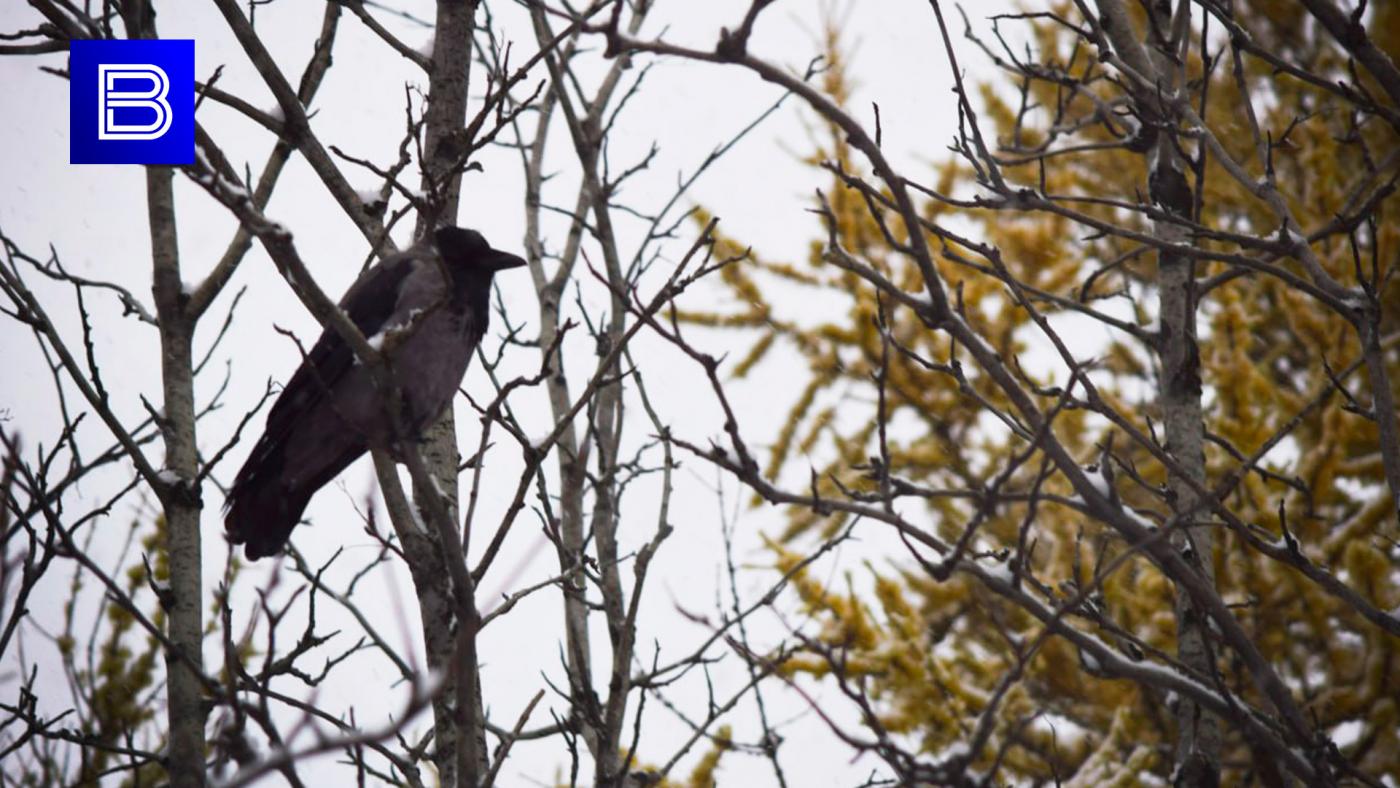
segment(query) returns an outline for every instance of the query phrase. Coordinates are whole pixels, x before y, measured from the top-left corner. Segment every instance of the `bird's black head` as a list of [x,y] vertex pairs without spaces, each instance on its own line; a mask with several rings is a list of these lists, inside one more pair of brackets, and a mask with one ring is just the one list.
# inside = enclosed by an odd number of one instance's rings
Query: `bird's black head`
[[439,252],[447,263],[454,269],[491,274],[498,271],[525,265],[525,261],[516,255],[493,249],[479,232],[454,226],[445,226],[434,231],[434,239]]

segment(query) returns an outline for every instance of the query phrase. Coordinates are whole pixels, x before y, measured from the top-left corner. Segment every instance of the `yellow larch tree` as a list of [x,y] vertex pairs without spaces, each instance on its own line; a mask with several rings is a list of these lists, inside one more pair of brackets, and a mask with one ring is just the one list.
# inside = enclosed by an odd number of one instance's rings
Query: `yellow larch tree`
[[[994,348],[1053,418],[1053,433],[1110,499],[1147,522],[1173,525],[1161,383],[1166,335],[1160,315],[1166,245],[1153,223],[1169,223],[1159,148],[1170,136],[1190,199],[1174,224],[1191,246],[1189,285],[1197,343],[1192,343],[1204,450],[1204,485],[1215,501],[1187,514],[1212,535],[1213,581],[1221,598],[1313,726],[1318,780],[1400,780],[1400,637],[1396,500],[1387,483],[1377,379],[1363,352],[1371,329],[1390,382],[1400,377],[1400,287],[1393,276],[1400,247],[1395,186],[1400,149],[1395,101],[1304,3],[1234,3],[1233,17],[1210,2],[1172,17],[1183,103],[1153,118],[1140,111],[1153,100],[1126,89],[1122,63],[1107,56],[1111,17],[1084,18],[1070,2],[1018,20],[1029,41],[1023,52],[983,37],[980,49],[1004,77],[980,86],[977,117],[963,116],[957,157],[928,173],[912,173],[927,241],[960,316]],[[786,264],[755,254],[722,273],[738,309],[687,314],[691,322],[756,334],[752,349],[728,370],[744,377],[776,353],[799,353],[808,367],[763,468],[767,480],[806,478],[812,460],[811,491],[774,544],[779,570],[794,571],[817,541],[853,523],[852,509],[819,505],[825,499],[890,504],[933,537],[1008,573],[1071,623],[1151,670],[1180,670],[1174,584],[1142,550],[1096,518],[1016,418],[1001,385],[916,309],[926,284],[887,184],[873,187],[845,128],[821,114],[820,144],[808,160],[832,175],[816,206],[824,221],[807,260]],[[905,538],[910,549],[869,568],[873,594],[798,571],[794,587],[818,630],[782,667],[793,680],[835,682],[862,711],[861,741],[933,783],[970,773],[1026,784],[1277,784],[1287,768],[1235,720],[1223,719],[1211,777],[1182,771],[1177,694],[1113,671],[953,562]],[[1243,659],[1213,632],[1205,637],[1214,674],[1194,677],[1267,709]],[[1366,43],[1400,61],[1400,3],[1377,3],[1361,17]],[[855,101],[839,35],[829,31],[822,92],[841,108]],[[800,292],[814,289],[848,300],[844,311],[814,325],[800,319]],[[1133,6],[1133,36],[1152,44],[1158,23]],[[1288,221],[1264,195],[1268,184],[1281,196]],[[743,239],[725,239],[723,255],[745,250]],[[988,150],[979,151],[972,125],[979,122]],[[875,286],[877,274],[909,297]]]

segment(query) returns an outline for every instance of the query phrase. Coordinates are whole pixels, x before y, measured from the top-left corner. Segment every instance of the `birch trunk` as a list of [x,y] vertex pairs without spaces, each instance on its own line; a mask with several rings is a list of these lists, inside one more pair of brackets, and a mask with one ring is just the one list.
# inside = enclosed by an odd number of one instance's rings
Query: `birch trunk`
[[173,787],[204,786],[204,716],[200,677],[202,673],[202,582],[201,577],[200,496],[192,485],[199,472],[193,395],[192,322],[184,307],[186,299],[181,280],[174,209],[171,167],[151,167],[146,169],[148,209],[153,261],[153,290],[160,328],[164,413],[165,470],[174,477],[157,491],[163,507],[169,559],[170,589],[165,601],[168,634],[179,653],[167,653],[168,771]]
[[[1158,352],[1160,360],[1158,402],[1161,409],[1166,450],[1183,472],[1168,474],[1168,497],[1178,526],[1172,533],[1173,544],[1189,565],[1213,586],[1213,535],[1209,526],[1194,526],[1202,503],[1196,492],[1205,482],[1202,388],[1196,320],[1197,302],[1194,260],[1187,255],[1163,251],[1158,256],[1159,322]],[[1179,72],[1189,35],[1189,3],[1181,3],[1174,16],[1170,2],[1147,3],[1150,19],[1146,31],[1146,47],[1139,43],[1124,5],[1116,0],[1098,0],[1102,25],[1120,59],[1153,85],[1136,85],[1132,94],[1141,121],[1140,138],[1151,143],[1147,151],[1149,200],[1172,217],[1193,220],[1195,197],[1175,131],[1178,121],[1169,101],[1185,81]],[[1184,697],[1176,709],[1177,737],[1173,775],[1176,786],[1215,786],[1219,783],[1221,738],[1218,718]],[[1177,625],[1177,655],[1182,664],[1201,677],[1214,677],[1217,671],[1208,641],[1208,616],[1191,598],[1183,586],[1178,583],[1174,608]],[[1154,235],[1167,244],[1186,245],[1194,241],[1188,228],[1164,218],[1154,222]]]

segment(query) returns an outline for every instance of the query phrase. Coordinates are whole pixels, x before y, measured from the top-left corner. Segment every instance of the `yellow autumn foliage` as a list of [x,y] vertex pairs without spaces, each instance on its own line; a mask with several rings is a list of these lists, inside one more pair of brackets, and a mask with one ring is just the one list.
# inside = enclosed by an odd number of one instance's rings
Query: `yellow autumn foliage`
[[[1382,611],[1400,609],[1400,538],[1379,455],[1376,425],[1332,386],[1338,379],[1362,406],[1371,400],[1356,333],[1347,321],[1278,277],[1239,274],[1218,261],[1196,267],[1208,486],[1236,481],[1225,502],[1238,517],[1272,539],[1295,538],[1306,556]],[[783,666],[788,676],[863,682],[885,730],[911,735],[933,759],[963,740],[1021,650],[1042,632],[1039,623],[960,574],[939,582],[902,553],[829,585],[800,570],[790,585],[817,626],[816,641],[844,655],[839,667],[817,649],[795,654]],[[956,362],[956,349],[907,310],[880,303],[860,277],[824,262],[825,228],[816,226],[806,261],[772,261],[761,254],[724,270],[732,306],[685,316],[696,323],[757,335],[732,374],[750,375],[775,353],[796,353],[808,363],[809,379],[792,387],[790,416],[777,433],[765,471],[775,479],[800,458],[820,457],[816,485],[823,496],[863,487],[868,458],[879,453],[873,378],[888,350],[876,319],[884,314],[891,340],[936,365]],[[1214,557],[1218,591],[1322,732],[1348,731],[1341,753],[1366,775],[1400,781],[1400,639],[1386,634],[1318,585],[1221,529]],[[1400,135],[1378,120],[1362,124],[1338,96],[1245,55],[1237,76],[1216,27],[1207,39],[1208,73],[1198,45],[1186,65],[1197,107],[1207,84],[1204,118],[1229,151],[1256,178],[1271,165],[1292,212],[1310,232],[1354,209],[1363,186],[1397,176]],[[1067,642],[1047,637],[999,708],[996,731],[970,764],[1018,780],[1083,785],[1160,784],[1172,767],[1173,699],[1132,682],[1095,677]],[[992,82],[980,88],[982,130],[994,140],[1009,180],[1048,194],[1083,197],[1073,208],[1096,220],[1151,233],[1146,219],[1107,202],[1138,204],[1147,191],[1144,159],[1091,120],[1100,107],[1046,82],[1028,83],[1025,105],[1064,109],[1061,118],[1022,110],[1021,85]],[[1010,272],[1027,285],[1154,331],[1156,254],[1118,235],[1094,233],[1063,215],[956,207],[930,198],[919,210],[931,221],[958,217],[974,239],[997,247]],[[982,405],[1010,409],[997,388],[972,364],[961,365],[966,390],[950,375],[888,352],[889,465],[896,475],[928,489],[982,489],[1021,447]],[[989,549],[1012,549],[1027,541],[1035,580],[1063,599],[1091,582],[1095,569],[1128,550],[1120,538],[1074,508],[1045,498],[1030,517],[1024,504],[1004,503],[985,515],[977,537]],[[1108,642],[1131,645],[1157,662],[1176,651],[1172,585],[1149,561],[1129,556],[1091,597],[1104,618],[1073,622]],[[1145,435],[1160,427],[1154,351],[1122,332],[1066,319],[1063,337],[1080,351],[1100,344],[1094,374],[1104,399]],[[958,293],[968,321],[1009,360],[1034,362],[1036,329],[999,280],[954,258],[981,259],[952,248],[937,263],[950,293]],[[1314,25],[1301,4],[1280,0],[1234,3],[1236,17],[1260,47],[1315,73],[1349,75],[1348,54],[1325,35],[1297,35]],[[1400,198],[1386,194],[1357,233],[1361,265],[1344,233],[1311,245],[1328,273],[1349,287],[1400,264]],[[920,271],[887,243],[863,196],[834,177],[826,195],[841,246],[911,293],[922,290]],[[1209,156],[1201,177],[1199,223],[1239,236],[1277,237],[1279,220]],[[1107,102],[1121,91],[1067,27],[1041,16],[1029,20],[1035,59],[1052,63]],[[1151,491],[1167,478],[1161,463],[1119,434],[1112,446],[1121,466],[1114,489],[1128,507],[1160,518],[1167,509]],[[831,535],[850,522],[842,515],[793,508],[775,549],[777,571],[795,570],[814,537]],[[977,511],[975,500],[951,495],[904,502],[936,537],[954,541]],[[1055,434],[1085,464],[1096,462],[1112,430],[1080,409],[1059,414]],[[1390,276],[1380,290],[1390,380],[1400,380],[1400,277]],[[1372,3],[1365,25],[1375,43],[1400,62],[1400,3]],[[824,91],[842,106],[852,101],[850,74],[837,33],[829,32]],[[859,166],[841,131],[827,126],[809,160],[859,174]],[[846,311],[809,326],[794,319],[804,288],[846,297]],[[1224,784],[1243,785],[1257,779],[1248,742],[1227,730]],[[973,174],[956,160],[915,176],[941,194],[956,194]],[[1228,686],[1260,703],[1238,664],[1223,655],[1218,665]],[[1247,100],[1275,145],[1263,161],[1241,105]],[[1029,490],[1042,466],[1038,455],[1018,469],[1008,488]],[[1085,145],[1081,152],[1039,160],[1022,154],[1042,146]],[[1043,496],[1073,496],[1065,480],[1050,473],[1039,488]],[[1237,474],[1242,461],[1277,441],[1256,472]],[[1072,315],[1049,299],[1036,304],[1052,321]],[[1204,248],[1238,252],[1230,240],[1199,239]],[[1024,371],[1037,385],[1065,384],[1048,373]],[[1302,264],[1287,258],[1277,264],[1306,280]],[[1056,3],[1062,19],[1078,14],[1069,3]],[[1383,95],[1362,73],[1359,84]]]

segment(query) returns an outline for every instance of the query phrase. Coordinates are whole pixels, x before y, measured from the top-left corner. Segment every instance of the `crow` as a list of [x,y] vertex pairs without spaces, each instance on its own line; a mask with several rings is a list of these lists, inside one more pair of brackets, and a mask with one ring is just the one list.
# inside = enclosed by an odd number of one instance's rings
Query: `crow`
[[522,258],[492,248],[478,231],[454,227],[442,227],[428,234],[413,247],[388,257],[364,272],[342,297],[339,307],[384,357],[401,390],[402,419],[395,425],[368,370],[334,329],[326,328],[279,395],[268,415],[265,430],[236,476],[225,503],[225,530],[230,543],[243,544],[249,561],[280,553],[313,494],[371,447],[396,452],[395,436],[401,429],[411,441],[450,405],[472,356],[487,327],[491,286],[495,272],[524,265]]

